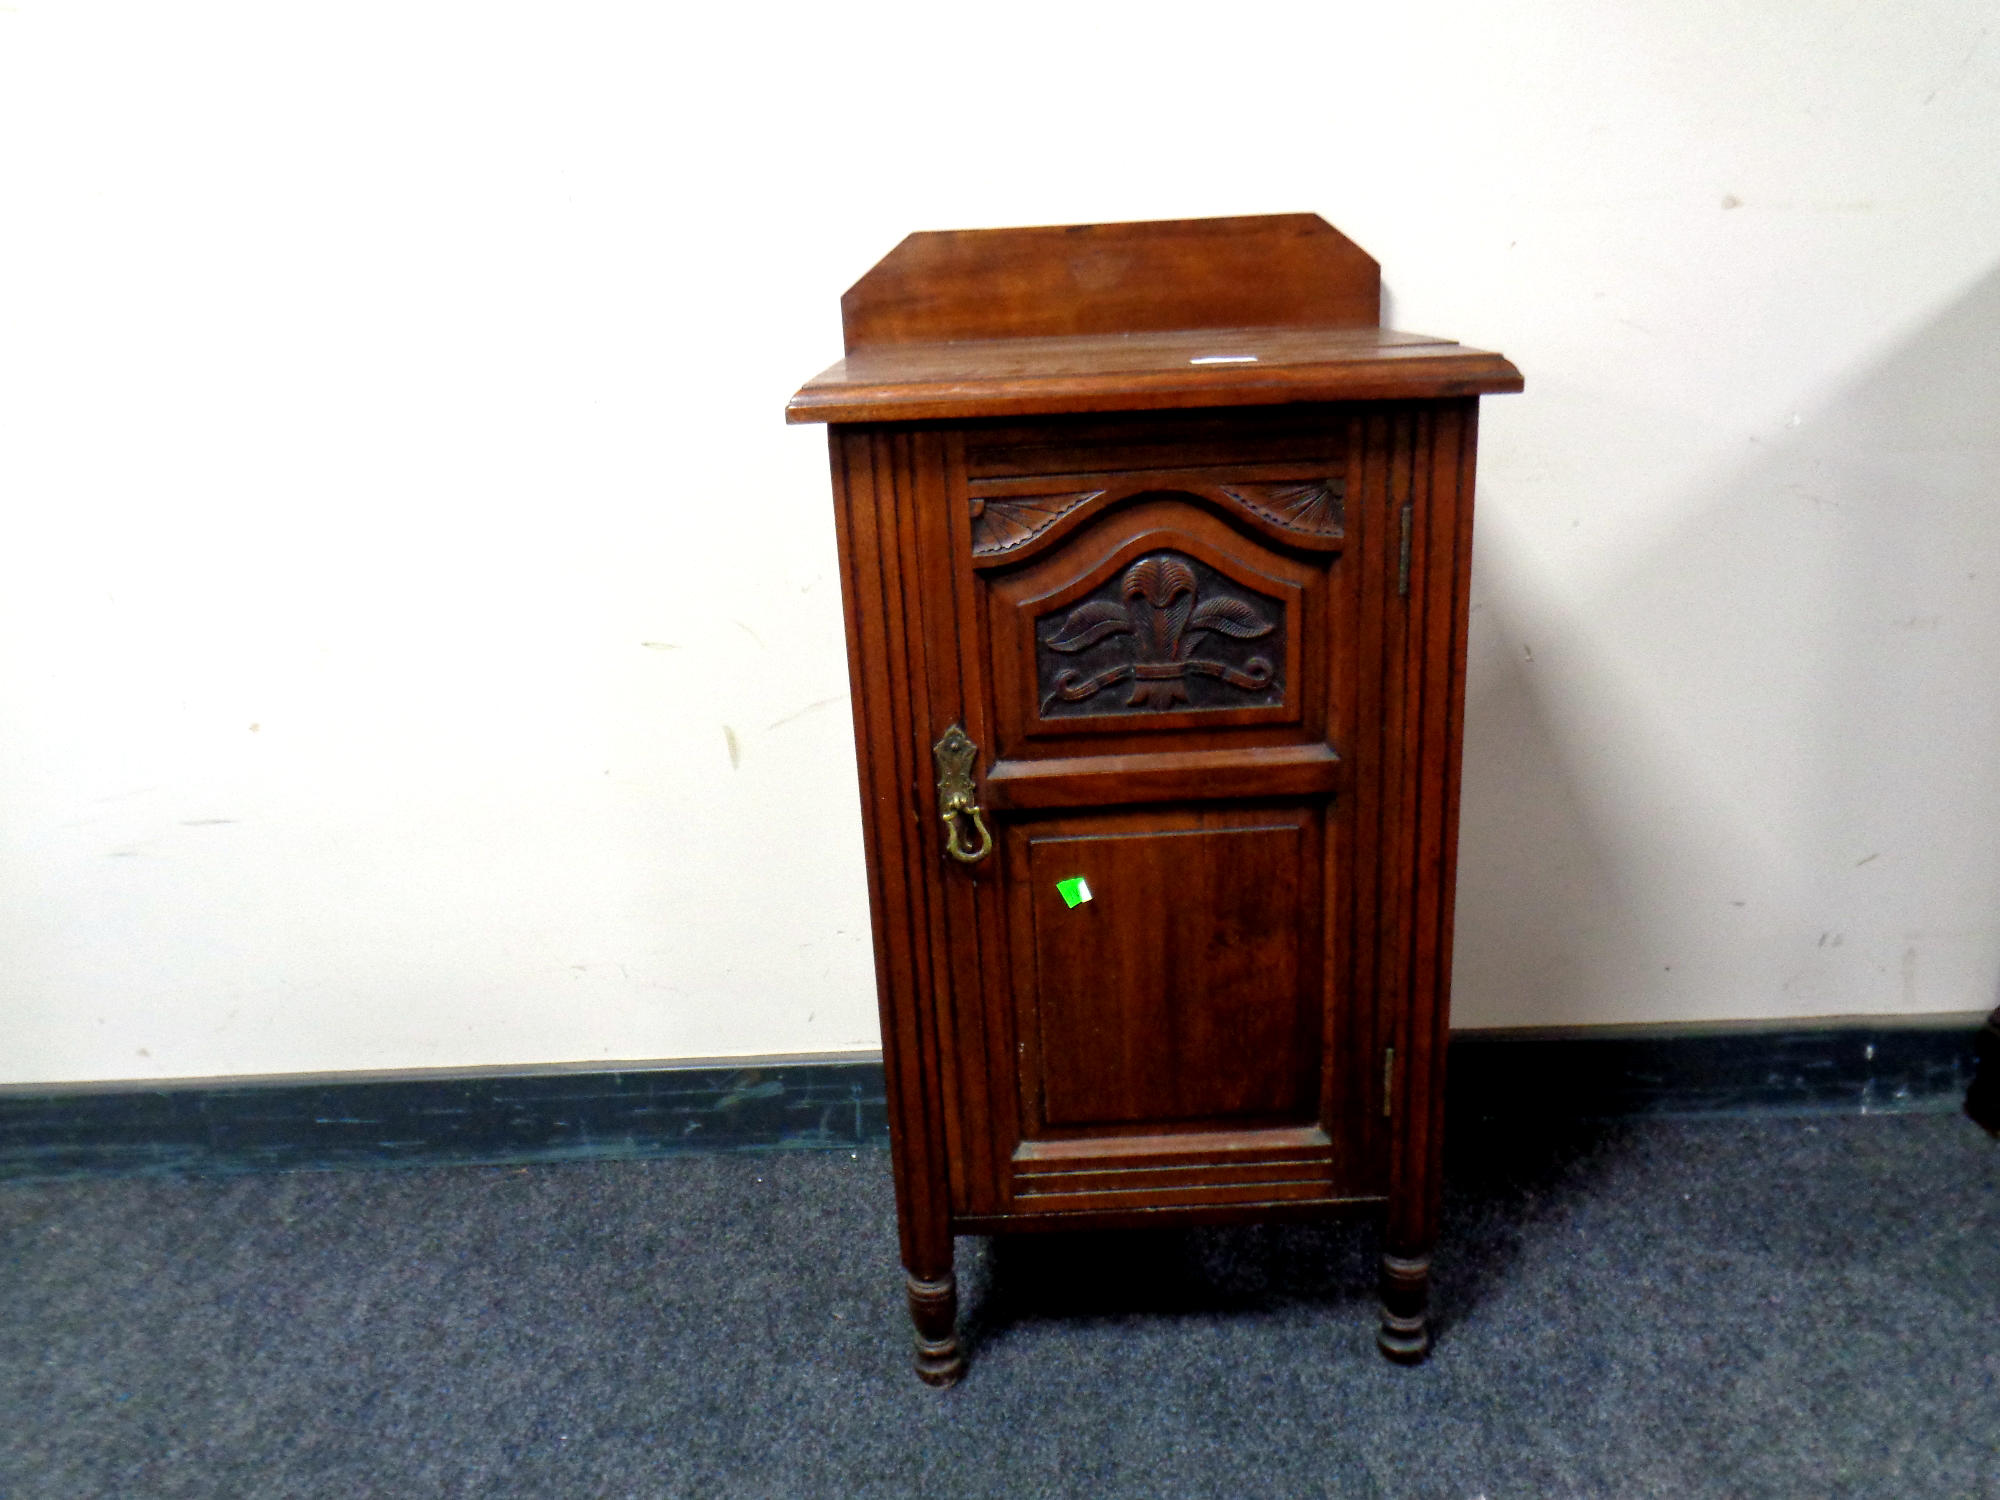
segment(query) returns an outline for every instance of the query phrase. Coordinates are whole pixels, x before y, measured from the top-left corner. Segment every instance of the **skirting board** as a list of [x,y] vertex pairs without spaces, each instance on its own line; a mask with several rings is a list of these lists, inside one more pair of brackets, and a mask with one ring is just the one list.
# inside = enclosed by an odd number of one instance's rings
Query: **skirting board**
[[[686,1152],[879,1148],[887,1143],[884,1084],[878,1055],[842,1054],[756,1060],[461,1070],[392,1074],[0,1087],[0,1180],[43,1180],[103,1174],[218,1173],[408,1165],[520,1163],[649,1158]],[[1983,1013],[1909,1019],[1671,1027],[1604,1027],[1459,1033],[1450,1053],[1449,1114],[1460,1123],[1559,1115],[1598,1117],[1656,1113],[1863,1112],[1957,1109],[1971,1081]]]

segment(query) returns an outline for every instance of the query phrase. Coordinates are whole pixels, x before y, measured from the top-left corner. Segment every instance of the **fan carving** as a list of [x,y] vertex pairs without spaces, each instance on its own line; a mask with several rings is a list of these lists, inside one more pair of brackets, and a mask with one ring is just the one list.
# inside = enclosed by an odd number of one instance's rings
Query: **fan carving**
[[1284,528],[1318,537],[1337,538],[1344,535],[1344,480],[1335,477],[1298,482],[1222,486],[1223,493],[1252,512]]
[[973,500],[973,551],[975,556],[986,557],[1002,554],[1024,545],[1073,510],[1105,493],[1102,489],[1065,494]]

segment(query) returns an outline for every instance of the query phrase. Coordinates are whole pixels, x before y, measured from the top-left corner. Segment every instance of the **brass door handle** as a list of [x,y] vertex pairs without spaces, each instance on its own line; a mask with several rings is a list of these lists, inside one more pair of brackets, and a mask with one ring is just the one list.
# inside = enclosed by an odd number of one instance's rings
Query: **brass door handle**
[[[977,801],[972,767],[978,755],[978,748],[958,724],[953,724],[932,748],[938,770],[937,788],[939,811],[947,829],[946,851],[953,859],[966,864],[976,863],[991,853],[993,841]],[[969,849],[960,840],[960,818],[969,818],[978,837],[977,847]]]

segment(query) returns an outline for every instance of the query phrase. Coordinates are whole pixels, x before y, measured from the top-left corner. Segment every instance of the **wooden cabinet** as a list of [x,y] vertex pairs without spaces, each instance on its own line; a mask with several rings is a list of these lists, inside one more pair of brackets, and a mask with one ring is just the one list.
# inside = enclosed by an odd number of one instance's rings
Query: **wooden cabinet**
[[904,1266],[924,1379],[946,1384],[962,1372],[952,1265],[955,1234],[1317,1214],[1368,1205],[1386,1213],[1381,1349],[1406,1361],[1427,1351],[1426,1288],[1436,1215],[1477,396],[1522,385],[1500,356],[1379,328],[1376,263],[1315,216],[912,235],[843,298],[848,357],[798,392],[788,417],[829,425]]

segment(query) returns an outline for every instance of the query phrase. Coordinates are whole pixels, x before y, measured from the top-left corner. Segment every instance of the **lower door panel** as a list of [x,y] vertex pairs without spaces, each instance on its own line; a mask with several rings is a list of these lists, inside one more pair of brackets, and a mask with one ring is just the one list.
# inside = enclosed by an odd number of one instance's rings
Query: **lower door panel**
[[1088,813],[1014,823],[1006,834],[1022,1131],[1009,1194],[1020,1209],[1033,1211],[1325,1197],[1333,1192],[1331,1151],[1321,1122],[1327,1006],[1327,801]]

